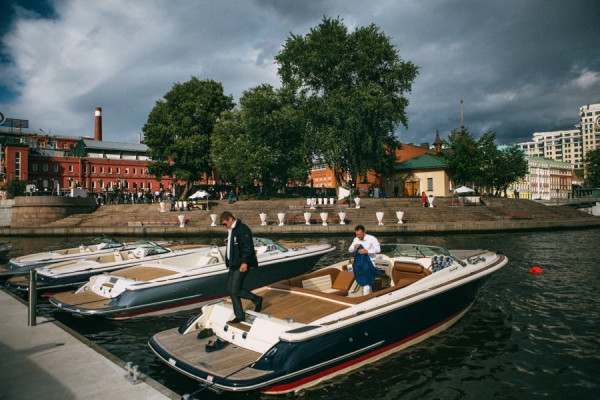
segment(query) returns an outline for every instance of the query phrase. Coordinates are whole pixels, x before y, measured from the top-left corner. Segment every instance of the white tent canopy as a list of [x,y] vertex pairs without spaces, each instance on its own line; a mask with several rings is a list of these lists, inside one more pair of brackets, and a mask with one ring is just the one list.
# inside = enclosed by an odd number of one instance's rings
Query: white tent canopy
[[474,191],[474,190],[469,188],[465,186],[461,186],[457,188],[452,191],[456,194],[473,193]]
[[338,201],[343,199],[351,195],[351,191],[342,187],[340,187],[338,195]]
[[198,190],[190,196],[188,197],[191,199],[202,198],[206,197],[207,198],[209,197],[209,193],[203,190]]

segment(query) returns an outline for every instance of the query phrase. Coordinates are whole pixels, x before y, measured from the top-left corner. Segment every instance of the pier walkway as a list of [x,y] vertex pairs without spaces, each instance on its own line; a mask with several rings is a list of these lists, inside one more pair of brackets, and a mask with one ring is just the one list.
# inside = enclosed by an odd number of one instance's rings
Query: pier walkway
[[61,324],[38,316],[36,326],[32,327],[27,326],[28,308],[7,292],[0,290],[0,314],[3,320],[0,334],[0,399],[34,399],[61,400],[82,399],[91,400],[136,399],[154,400],[179,399],[180,396],[142,374],[142,383],[134,384],[127,380],[123,362]]

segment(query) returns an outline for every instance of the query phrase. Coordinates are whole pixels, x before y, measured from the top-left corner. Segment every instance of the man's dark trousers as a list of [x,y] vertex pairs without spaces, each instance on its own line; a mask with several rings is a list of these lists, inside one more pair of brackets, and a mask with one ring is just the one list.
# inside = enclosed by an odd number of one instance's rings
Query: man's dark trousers
[[255,304],[260,301],[261,298],[242,287],[248,271],[240,272],[238,268],[231,268],[228,273],[228,277],[227,290],[231,297],[234,313],[236,318],[244,319],[245,317],[241,302],[241,298],[250,300]]

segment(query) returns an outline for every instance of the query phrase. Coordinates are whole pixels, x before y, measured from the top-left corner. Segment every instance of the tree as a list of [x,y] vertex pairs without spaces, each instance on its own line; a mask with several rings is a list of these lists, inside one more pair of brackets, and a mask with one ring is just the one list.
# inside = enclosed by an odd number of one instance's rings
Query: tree
[[240,185],[253,185],[255,180],[262,181],[266,192],[284,187],[290,181],[305,181],[307,176],[307,163],[303,156],[303,134],[304,124],[293,100],[285,91],[275,91],[272,86],[265,84],[244,92],[240,100],[240,108],[224,114],[223,119],[217,126],[213,135],[212,156],[215,169],[220,176]]
[[479,154],[478,158],[480,162],[480,169],[474,179],[476,186],[483,188],[487,188],[489,193],[493,193],[493,189],[495,185],[496,178],[499,167],[501,155],[495,142],[496,138],[496,134],[493,132],[487,132],[482,135],[476,143]]
[[6,186],[6,190],[9,198],[13,198],[17,196],[21,196],[24,195],[27,183],[26,181],[22,181],[17,179],[15,180],[11,180],[7,182]]
[[464,185],[474,183],[480,175],[483,163],[481,156],[478,150],[478,143],[466,127],[460,130],[452,130],[445,144],[452,150],[445,154],[445,159],[449,175],[455,186]]
[[509,185],[518,181],[526,176],[528,172],[528,164],[521,150],[515,147],[508,147],[498,152],[498,156],[497,160],[494,164],[495,167],[494,178],[492,182],[497,196],[503,191],[506,191]]
[[209,80],[200,80],[193,76],[189,81],[182,83],[176,83],[163,99],[158,100],[149,115],[147,123],[143,127],[145,142],[150,147],[149,156],[156,161],[149,166],[149,171],[159,179],[164,176],[172,176],[176,179],[187,181],[183,196],[190,190],[192,183],[200,178],[203,173],[209,173],[211,168],[210,155],[211,137],[215,125],[218,121],[222,112],[233,109],[234,104],[231,96],[224,96],[222,84]]
[[488,192],[498,194],[507,188],[509,184],[517,181],[525,176],[528,171],[528,166],[523,154],[519,149],[512,147],[499,151],[495,142],[497,135],[493,132],[484,133],[477,141],[468,129],[464,127],[460,130],[452,130],[445,144],[452,150],[445,155],[445,159],[449,174],[455,186],[473,184],[479,190],[487,189]]
[[600,148],[590,151],[586,154],[585,163],[586,161],[585,170],[586,176],[585,183],[586,187],[596,188],[600,187]]
[[404,96],[411,88],[419,69],[410,62],[402,61],[390,40],[374,25],[357,28],[351,34],[339,19],[324,18],[319,26],[312,28],[305,37],[293,34],[287,39],[282,51],[276,56],[283,88],[292,91],[297,97],[306,121],[306,143],[310,144],[309,152],[312,159],[323,159],[336,173],[337,186],[340,187],[348,172],[351,178],[365,175],[368,170],[384,172],[393,166],[395,149],[400,145],[394,133],[399,124],[407,126],[406,108],[409,100]]

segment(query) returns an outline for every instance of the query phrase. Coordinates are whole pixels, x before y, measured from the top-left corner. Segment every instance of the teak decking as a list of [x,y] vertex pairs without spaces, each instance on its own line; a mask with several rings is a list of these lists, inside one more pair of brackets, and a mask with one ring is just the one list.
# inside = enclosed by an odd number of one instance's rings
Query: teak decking
[[[284,319],[288,318],[296,322],[307,324],[330,314],[350,307],[350,304],[342,304],[328,299],[313,297],[301,293],[285,291],[270,288],[266,291],[257,292],[258,295],[263,296],[263,305],[261,313],[268,314],[273,318]],[[249,300],[243,300],[244,309],[252,310],[255,308]]]

